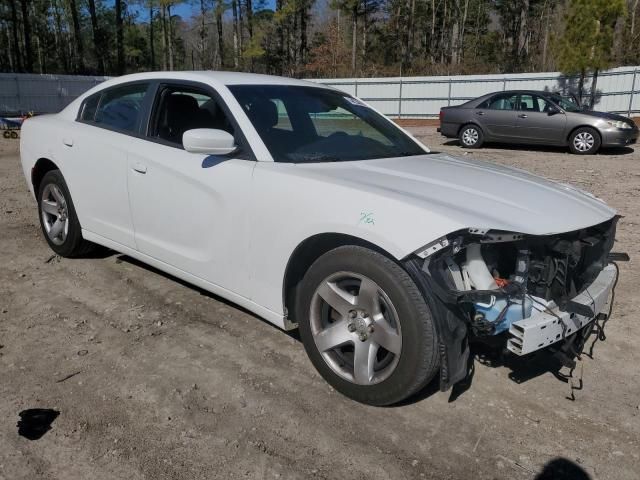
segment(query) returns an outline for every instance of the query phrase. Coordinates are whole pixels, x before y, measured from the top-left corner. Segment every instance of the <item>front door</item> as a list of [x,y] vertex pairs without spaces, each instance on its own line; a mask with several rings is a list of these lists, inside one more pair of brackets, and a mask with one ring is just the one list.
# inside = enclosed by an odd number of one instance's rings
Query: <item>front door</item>
[[182,147],[182,133],[193,128],[220,128],[233,133],[233,129],[219,105],[212,96],[196,88],[167,85],[159,87],[152,112],[147,139],[140,139],[129,149],[129,195],[137,248],[142,253],[204,280],[237,292],[242,284],[246,285],[248,268],[244,267],[248,238],[247,213],[250,207],[252,173],[256,162],[232,154],[228,156],[212,156],[187,152]]
[[529,141],[537,143],[556,144],[563,144],[565,141],[566,115],[562,112],[554,111],[553,104],[540,96],[533,94],[520,94],[519,101],[517,128],[517,134],[524,142]]

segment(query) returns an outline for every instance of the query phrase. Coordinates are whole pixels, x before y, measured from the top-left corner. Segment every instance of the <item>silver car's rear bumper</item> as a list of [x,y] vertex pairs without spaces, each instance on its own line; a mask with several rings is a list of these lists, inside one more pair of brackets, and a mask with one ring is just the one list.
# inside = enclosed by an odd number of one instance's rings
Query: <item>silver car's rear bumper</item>
[[[593,321],[595,317],[589,317],[567,312],[560,311],[552,301],[546,311],[539,311],[528,318],[513,323],[508,331],[511,336],[508,340],[507,347],[510,351],[518,355],[524,355],[546,347],[561,340],[565,337],[573,334]],[[616,271],[614,265],[607,265],[587,289],[575,297],[573,301],[590,307],[596,316],[606,307],[611,290],[615,281]]]

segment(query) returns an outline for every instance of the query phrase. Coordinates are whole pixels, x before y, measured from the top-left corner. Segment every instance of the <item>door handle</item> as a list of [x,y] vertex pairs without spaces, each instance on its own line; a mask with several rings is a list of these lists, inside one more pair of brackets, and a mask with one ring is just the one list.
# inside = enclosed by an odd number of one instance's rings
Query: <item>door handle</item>
[[138,162],[137,162],[133,165],[132,169],[137,172],[142,174],[146,174],[147,172],[147,167],[144,165]]
[[481,111],[477,112],[476,111],[476,115],[482,116],[485,115],[485,112]]
[[72,138],[63,138],[63,144],[69,147],[72,147],[74,143]]
[[529,117],[525,114],[521,114],[517,116],[519,117],[517,118],[525,118]]

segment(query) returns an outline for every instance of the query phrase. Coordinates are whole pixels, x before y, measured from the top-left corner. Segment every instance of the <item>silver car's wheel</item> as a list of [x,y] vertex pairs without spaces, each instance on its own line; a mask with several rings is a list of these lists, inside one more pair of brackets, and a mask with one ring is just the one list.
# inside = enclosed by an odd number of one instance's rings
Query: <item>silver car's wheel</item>
[[459,140],[463,148],[478,148],[482,145],[483,141],[483,134],[481,130],[478,126],[471,124],[462,127],[459,133]]
[[40,205],[40,211],[44,228],[49,239],[56,245],[62,245],[66,240],[69,230],[69,215],[67,202],[61,189],[56,184],[47,184],[43,190]]
[[472,146],[476,144],[478,140],[479,134],[478,136],[478,131],[474,128],[468,128],[464,130],[462,134],[463,142],[466,146]]
[[338,272],[323,280],[316,290],[312,298],[310,313],[310,327],[316,347],[331,370],[344,379],[359,385],[372,385],[384,381],[394,372],[402,351],[402,341],[401,328],[397,312],[388,295],[370,278],[353,272]]
[[583,127],[574,131],[569,138],[569,145],[572,152],[581,155],[586,155],[595,153],[600,147],[601,143],[600,136],[597,131],[589,127]]
[[595,143],[595,139],[593,135],[589,132],[581,132],[575,136],[573,140],[573,144],[576,149],[581,152],[586,152],[593,148]]

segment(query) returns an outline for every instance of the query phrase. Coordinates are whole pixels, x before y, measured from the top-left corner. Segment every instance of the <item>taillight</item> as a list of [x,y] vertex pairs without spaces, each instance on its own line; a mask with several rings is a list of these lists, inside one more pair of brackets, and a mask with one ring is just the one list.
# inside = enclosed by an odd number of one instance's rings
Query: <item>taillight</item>
[[444,111],[442,110],[440,110],[439,115],[439,119],[442,124],[443,117],[444,115]]

